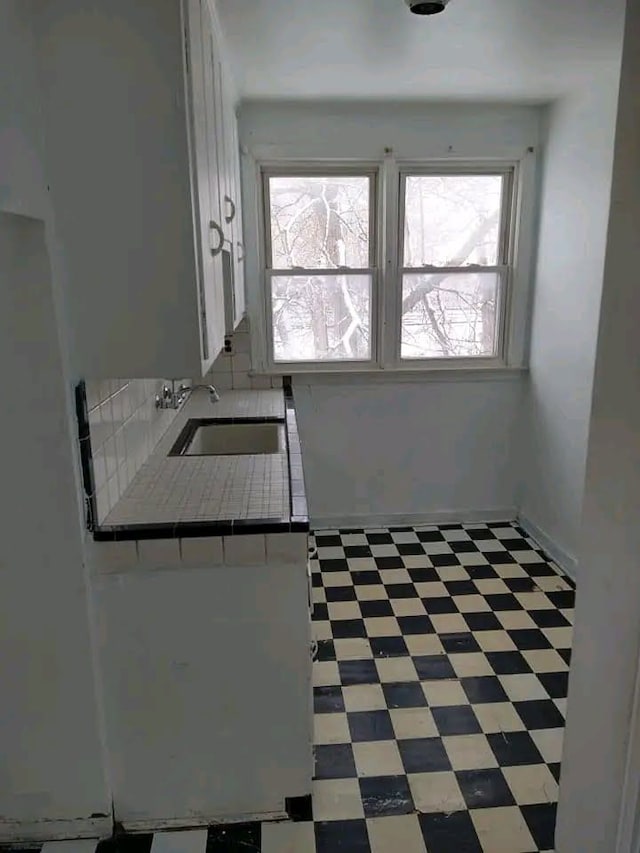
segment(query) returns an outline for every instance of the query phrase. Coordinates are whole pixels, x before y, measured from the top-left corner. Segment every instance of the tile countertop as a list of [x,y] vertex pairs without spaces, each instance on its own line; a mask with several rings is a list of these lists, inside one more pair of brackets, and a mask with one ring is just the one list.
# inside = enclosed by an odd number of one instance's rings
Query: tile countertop
[[[102,524],[93,531],[95,540],[110,540],[225,535],[256,532],[283,532],[309,529],[302,473],[301,457],[293,399],[285,398],[282,390],[228,391],[221,395],[220,401],[212,405],[206,389],[196,389],[189,397],[147,461]],[[281,420],[287,437],[286,445],[277,454],[224,456],[167,456],[187,421],[192,418],[207,418],[226,420],[253,418]]]

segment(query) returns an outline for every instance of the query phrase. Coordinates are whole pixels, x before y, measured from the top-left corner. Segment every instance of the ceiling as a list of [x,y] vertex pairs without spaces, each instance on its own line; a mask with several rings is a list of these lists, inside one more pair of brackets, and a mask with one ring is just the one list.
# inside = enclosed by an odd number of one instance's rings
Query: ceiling
[[555,98],[617,65],[620,57],[625,0],[452,0],[446,12],[436,17],[413,16],[401,0],[215,0],[228,45],[241,98],[442,99],[471,99],[543,101]]

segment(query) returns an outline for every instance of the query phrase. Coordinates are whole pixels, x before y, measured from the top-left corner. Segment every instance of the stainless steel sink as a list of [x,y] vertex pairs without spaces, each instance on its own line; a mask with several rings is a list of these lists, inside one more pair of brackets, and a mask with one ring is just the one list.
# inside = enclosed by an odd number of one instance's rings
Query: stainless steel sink
[[186,425],[169,455],[197,456],[204,455],[259,455],[279,453],[284,444],[283,425],[277,422],[243,423],[218,423],[204,420],[192,419]]

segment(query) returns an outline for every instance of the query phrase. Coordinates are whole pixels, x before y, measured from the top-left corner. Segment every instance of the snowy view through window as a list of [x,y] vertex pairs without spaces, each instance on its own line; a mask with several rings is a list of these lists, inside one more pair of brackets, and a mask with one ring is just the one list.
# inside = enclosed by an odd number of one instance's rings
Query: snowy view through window
[[[374,197],[372,176],[281,176],[268,178],[271,254],[270,277],[274,360],[279,362],[371,360],[372,354],[373,297],[371,268],[375,266]],[[493,356],[496,350],[499,273],[492,268],[502,263],[499,240],[503,175],[407,175],[403,181],[404,235],[400,313],[400,351],[403,359]],[[473,263],[474,271],[425,270],[430,267],[463,267]]]

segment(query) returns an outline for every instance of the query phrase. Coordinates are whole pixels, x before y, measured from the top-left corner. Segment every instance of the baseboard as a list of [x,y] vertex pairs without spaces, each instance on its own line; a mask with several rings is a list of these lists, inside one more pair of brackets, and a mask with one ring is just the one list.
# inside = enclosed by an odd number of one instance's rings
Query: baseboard
[[92,818],[72,820],[53,820],[19,821],[0,819],[0,843],[8,843],[39,842],[72,839],[91,838],[101,839],[110,837],[113,830],[112,819],[110,815],[96,818]]
[[345,514],[337,516],[325,516],[311,515],[311,530],[337,529],[344,528],[364,528],[398,526],[414,526],[456,523],[481,523],[514,521],[517,517],[517,511],[515,507],[506,507],[502,508],[442,510],[424,513],[396,514]]
[[518,515],[518,524],[529,534],[552,559],[571,579],[576,580],[577,568],[577,561],[575,557],[567,552],[560,546],[539,527],[524,515]]
[[288,813],[284,810],[280,812],[257,813],[245,814],[234,816],[220,817],[220,815],[200,815],[177,818],[122,819],[121,828],[127,833],[137,834],[173,830],[192,829],[206,827],[213,825],[276,821],[281,821],[289,819]]

